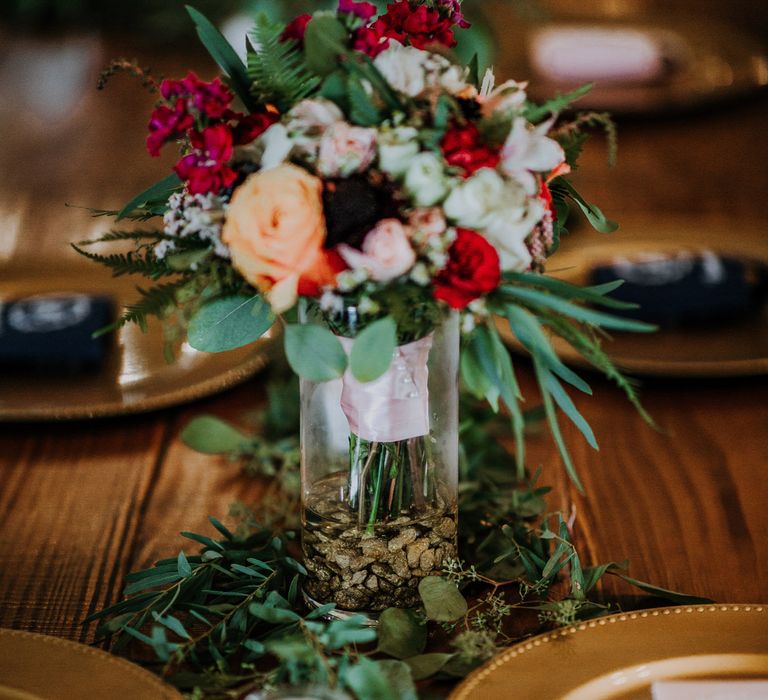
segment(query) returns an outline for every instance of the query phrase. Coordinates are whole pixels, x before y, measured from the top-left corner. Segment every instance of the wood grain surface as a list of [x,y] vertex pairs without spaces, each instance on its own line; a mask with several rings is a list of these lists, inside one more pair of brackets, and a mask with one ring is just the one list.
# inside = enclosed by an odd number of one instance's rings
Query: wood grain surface
[[[236,419],[264,399],[258,376],[242,387],[193,404],[148,415],[66,424],[0,424],[0,625],[89,641],[93,631],[80,623],[89,613],[119,598],[122,577],[130,570],[176,554],[183,545],[179,530],[209,531],[207,515],[225,518],[230,502],[258,500],[262,486],[240,475],[236,466],[191,452],[179,442],[179,431],[190,418],[205,411]],[[768,379],[761,377],[726,380],[647,380],[643,387],[643,400],[660,425],[660,432],[645,426],[617,389],[592,376],[595,396],[576,399],[597,434],[602,450],[591,451],[572,430],[565,430],[587,493],[580,496],[567,481],[547,434],[530,437],[531,467],[543,466],[543,482],[556,485],[551,506],[577,510],[576,533],[590,560],[631,560],[631,575],[661,585],[728,602],[768,602],[768,478]],[[86,89],[68,117],[49,128],[33,114],[1,112],[5,136],[0,142],[0,293],[4,266],[38,260],[42,275],[47,266],[80,264],[65,245],[107,227],[108,222],[64,206],[65,202],[106,207],[118,205],[163,171],[169,162],[152,162],[143,151],[143,128],[153,100],[125,78],[118,79],[105,96],[90,90],[98,63],[108,56],[137,53],[125,39],[120,46],[98,44]],[[742,235],[741,221],[755,230],[764,218],[768,154],[764,132],[768,104],[762,97],[708,111],[622,123],[620,163],[612,172],[604,167],[604,148],[598,141],[589,147],[577,182],[587,198],[599,201],[610,217],[644,219],[651,228],[656,216],[686,216],[703,227],[730,219],[734,238]],[[524,360],[516,362],[531,406],[537,403],[530,370]],[[188,63],[184,56],[148,56],[168,73]],[[628,588],[610,583],[607,595],[627,594]]]

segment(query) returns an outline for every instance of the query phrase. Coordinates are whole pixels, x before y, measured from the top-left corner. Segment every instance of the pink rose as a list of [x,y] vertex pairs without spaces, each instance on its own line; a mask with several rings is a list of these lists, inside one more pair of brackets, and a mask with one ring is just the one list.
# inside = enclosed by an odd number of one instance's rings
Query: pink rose
[[376,130],[367,128],[353,126],[346,122],[338,122],[327,129],[320,140],[317,168],[319,174],[325,177],[348,177],[354,173],[363,171],[369,167],[376,156]]
[[338,245],[338,251],[346,263],[353,269],[366,269],[373,280],[380,282],[389,282],[403,275],[412,268],[416,260],[416,255],[409,241],[409,231],[398,219],[387,219],[379,222],[365,237],[362,247],[362,252],[345,244]]
[[426,238],[430,238],[442,235],[447,229],[447,224],[445,218],[441,209],[437,207],[414,209],[409,215],[408,220],[409,226],[415,231],[419,232]]

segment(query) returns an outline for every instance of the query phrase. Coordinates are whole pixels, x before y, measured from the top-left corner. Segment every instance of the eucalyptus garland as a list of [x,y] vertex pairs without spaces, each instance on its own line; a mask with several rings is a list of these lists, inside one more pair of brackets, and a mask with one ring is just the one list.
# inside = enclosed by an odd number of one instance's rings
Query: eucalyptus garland
[[[304,568],[297,558],[299,484],[298,383],[276,362],[267,380],[268,404],[258,415],[251,435],[214,416],[198,416],[186,426],[181,437],[192,449],[238,461],[248,477],[268,479],[268,494],[256,505],[233,503],[230,514],[239,525],[233,531],[211,516],[215,536],[182,532],[190,549],[127,576],[123,600],[93,615],[85,622],[98,621],[97,636],[119,654],[140,647],[150,648],[156,660],[151,664],[172,683],[195,698],[235,698],[255,688],[303,684],[342,689],[360,700],[398,700],[419,698],[415,683],[427,679],[459,679],[520,638],[517,621],[522,610],[533,622],[531,633],[617,611],[617,606],[601,600],[596,586],[605,575],[619,576],[648,594],[677,604],[706,602],[627,577],[627,561],[585,565],[575,545],[567,515],[548,510],[546,497],[551,488],[538,484],[539,475],[518,479],[513,457],[499,440],[509,425],[489,408],[466,395],[461,411],[460,559],[446,562],[440,576],[425,577],[418,588],[422,606],[409,610],[391,608],[382,612],[377,629],[367,626],[364,615],[332,620],[333,604],[309,611],[299,595]],[[529,425],[540,421],[544,412],[539,408],[524,416]]]

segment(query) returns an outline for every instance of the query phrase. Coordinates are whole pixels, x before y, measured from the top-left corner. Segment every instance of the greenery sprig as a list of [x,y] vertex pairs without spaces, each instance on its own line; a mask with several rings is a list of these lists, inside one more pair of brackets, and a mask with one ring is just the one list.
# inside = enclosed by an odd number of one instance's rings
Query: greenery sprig
[[[269,404],[253,417],[254,435],[212,416],[200,416],[186,426],[181,436],[188,445],[207,454],[222,454],[241,463],[246,474],[269,478],[269,494],[253,507],[234,503],[232,513],[240,523],[235,533],[211,517],[218,538],[187,532],[182,535],[202,549],[192,556],[184,553],[127,576],[124,600],[88,618],[99,621],[97,637],[110,640],[113,650],[124,651],[129,642],[151,648],[168,680],[199,698],[237,697],[252,687],[308,683],[345,689],[360,700],[417,700],[414,682],[433,677],[460,678],[520,637],[510,625],[515,615],[528,610],[544,628],[569,624],[615,610],[595,592],[604,575],[616,575],[648,594],[676,603],[705,602],[627,577],[626,562],[585,566],[574,542],[568,517],[547,511],[548,487],[538,485],[540,474],[518,481],[512,457],[503,442],[506,420],[466,394],[463,399],[461,432],[460,551],[465,559],[446,562],[440,576],[424,578],[419,588],[422,607],[414,610],[390,609],[381,614],[378,630],[369,629],[360,615],[343,621],[322,619],[333,612],[332,604],[309,612],[300,597],[300,581],[305,569],[291,554],[295,547],[299,486],[297,382],[278,361],[269,376]],[[544,413],[540,408],[523,415],[524,429],[535,430]]]

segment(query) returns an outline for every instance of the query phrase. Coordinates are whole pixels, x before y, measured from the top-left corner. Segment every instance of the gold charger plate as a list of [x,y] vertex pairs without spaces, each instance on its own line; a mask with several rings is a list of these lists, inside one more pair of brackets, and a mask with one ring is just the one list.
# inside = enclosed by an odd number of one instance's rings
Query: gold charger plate
[[[664,328],[655,333],[645,334],[612,333],[603,347],[617,365],[630,373],[657,376],[690,377],[720,377],[768,374],[768,305],[759,310],[727,323],[720,322],[710,325],[703,323],[676,328]],[[655,222],[623,222],[620,231],[609,236],[588,232],[574,233],[564,239],[562,247],[550,260],[548,274],[575,284],[587,285],[591,269],[622,257],[631,258],[650,253],[670,254],[707,251],[756,263],[768,264],[768,237],[754,227],[712,223],[705,225],[675,219]],[[553,346],[565,362],[576,365],[589,366],[581,355],[560,338],[553,338]],[[522,347],[511,333],[508,324],[500,321],[498,325],[504,340],[514,349],[522,351]]]
[[[124,327],[111,338],[112,345],[102,366],[97,370],[72,374],[45,372],[19,372],[0,369],[0,421],[69,420],[145,412],[194,400],[231,387],[249,378],[266,365],[268,337],[247,347],[221,354],[200,353],[184,343],[173,364],[164,359],[162,329],[159,323],[150,320],[148,333],[144,334],[134,323]],[[112,279],[101,270],[80,267],[31,270],[19,267],[0,269],[0,300],[41,294],[74,293],[98,294],[113,298],[117,310],[136,300],[138,294],[129,279]]]
[[95,648],[58,638],[16,630],[0,629],[0,700],[94,700],[99,699],[120,700],[181,700],[182,695],[151,673],[134,664]]
[[703,679],[737,680],[768,678],[768,607],[757,605],[708,605],[668,608],[613,615],[533,638],[508,649],[469,676],[449,697],[453,700],[650,700],[652,683],[662,680]]

